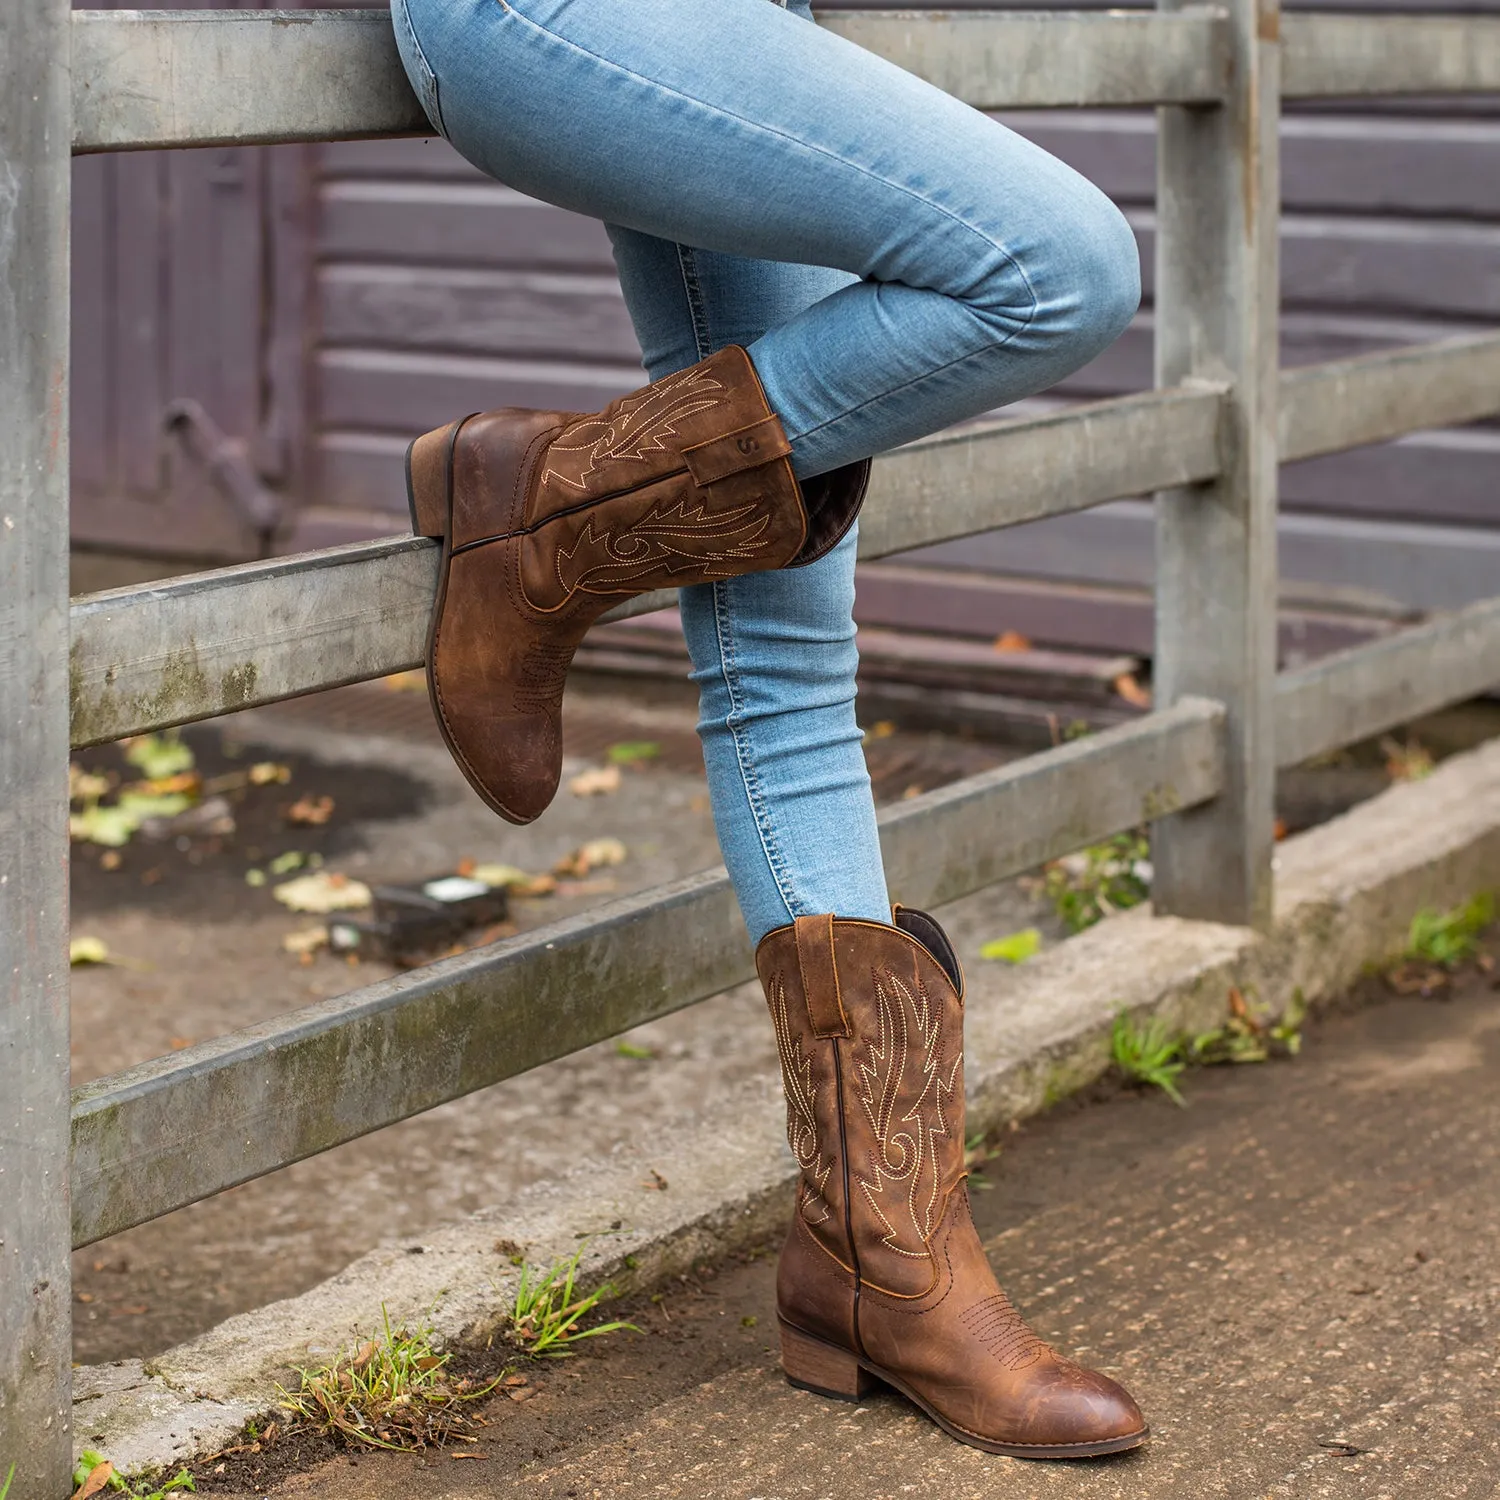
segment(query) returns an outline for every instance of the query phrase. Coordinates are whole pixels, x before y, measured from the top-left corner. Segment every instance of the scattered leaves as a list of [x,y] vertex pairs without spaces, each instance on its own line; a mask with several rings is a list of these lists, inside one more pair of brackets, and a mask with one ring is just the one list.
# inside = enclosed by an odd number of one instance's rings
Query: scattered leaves
[[266,761],[253,764],[246,773],[250,785],[261,786],[288,783],[291,779],[291,770],[286,765],[274,762]]
[[276,900],[292,911],[317,914],[360,909],[370,905],[372,899],[369,886],[339,873],[320,871],[287,882],[274,888],[273,893]]
[[628,851],[623,842],[615,837],[603,837],[586,843],[563,859],[554,867],[553,875],[566,879],[580,879],[596,868],[617,866],[625,861]]
[[1417,912],[1411,923],[1404,958],[1433,964],[1449,970],[1479,955],[1479,939],[1483,931],[1496,919],[1496,905],[1494,896],[1484,891],[1462,905],[1444,913],[1427,907]]
[[270,861],[267,868],[270,875],[277,876],[290,873],[303,867],[307,862],[306,856],[300,851],[291,850],[278,855]]
[[81,936],[71,939],[69,950],[70,966],[85,966],[106,964],[109,960],[109,951],[105,943],[99,938],[90,936]]
[[1033,644],[1030,638],[1018,631],[1007,629],[997,636],[993,643],[993,648],[996,652],[1005,653],[1023,652],[1031,650]]
[[71,801],[97,801],[111,791],[112,779],[108,775],[86,772],[75,764],[69,763],[69,793]]
[[614,1044],[617,1055],[634,1060],[653,1060],[657,1055],[654,1049],[621,1039]]
[[621,771],[618,765],[612,764],[604,767],[588,769],[574,776],[568,783],[570,792],[575,796],[584,797],[610,794],[618,790],[621,784]]
[[1251,1005],[1238,987],[1231,986],[1228,993],[1229,1015],[1224,1025],[1193,1037],[1188,1047],[1188,1057],[1194,1064],[1235,1064],[1263,1062],[1274,1056],[1296,1056],[1301,1049],[1301,1027],[1306,1015],[1306,1002],[1301,990],[1296,989],[1280,1017],[1272,1017],[1266,1007]]
[[866,743],[892,737],[896,732],[896,726],[894,722],[889,720],[881,720],[870,726],[864,732],[862,740]]
[[1014,964],[1019,964],[1034,956],[1040,950],[1042,941],[1040,931],[1034,927],[1029,927],[1001,938],[985,942],[980,949],[980,957],[987,960],[999,960]]
[[299,929],[285,935],[282,940],[283,950],[291,954],[300,955],[311,954],[328,945],[329,939],[328,928],[322,924]]
[[651,741],[625,741],[609,745],[606,750],[606,758],[611,764],[621,766],[635,765],[660,757],[661,747],[659,743]]
[[123,741],[126,761],[140,770],[146,778],[153,780],[171,777],[193,770],[195,762],[191,748],[182,741],[177,731],[168,731],[162,735],[150,734],[134,737]]
[[327,824],[333,813],[335,805],[333,797],[327,795],[315,797],[305,794],[286,809],[284,816],[286,823],[303,826],[322,826]]
[[[138,1489],[118,1474],[112,1463],[95,1450],[85,1448],[72,1475],[73,1481],[77,1487],[72,1500],[88,1500],[108,1489],[132,1500],[165,1500],[166,1495],[179,1491],[195,1491],[195,1485],[191,1474],[185,1468],[150,1491]],[[4,1500],[5,1490],[0,1487],[0,1500]]]

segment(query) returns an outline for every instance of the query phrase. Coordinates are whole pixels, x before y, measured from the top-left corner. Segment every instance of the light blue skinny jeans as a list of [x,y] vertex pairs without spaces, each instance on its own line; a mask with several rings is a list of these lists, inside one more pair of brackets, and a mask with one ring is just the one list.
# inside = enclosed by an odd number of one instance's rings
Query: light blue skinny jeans
[[[746,345],[804,478],[859,460],[1045,388],[1094,357],[1124,329],[1140,301],[1138,250],[1125,219],[1095,186],[1029,142],[906,72],[813,25],[805,0],[783,7],[770,0],[392,0],[396,37],[408,74],[434,124],[475,166],[520,191],[605,221],[648,373],[658,379],[730,343]],[[682,615],[701,703],[700,729],[719,841],[752,939],[805,913],[890,920],[871,793],[855,717],[854,535],[817,563],[683,590]]]

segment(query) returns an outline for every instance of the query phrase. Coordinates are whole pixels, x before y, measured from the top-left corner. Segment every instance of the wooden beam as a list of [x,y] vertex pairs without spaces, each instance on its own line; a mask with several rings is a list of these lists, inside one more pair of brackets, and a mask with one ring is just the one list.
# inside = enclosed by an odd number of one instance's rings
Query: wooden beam
[[[74,1094],[72,1178],[73,1244],[86,1244],[625,1031],[753,977],[751,954],[727,878],[719,868],[271,1020],[91,1083]],[[1196,700],[895,805],[881,816],[882,843],[893,892],[911,905],[936,905],[1078,847],[1214,796],[1222,782],[1222,715],[1218,705]]]
[[[414,667],[421,663],[436,581],[438,549],[426,539],[403,538],[260,562],[86,596],[73,603],[70,669],[73,744],[81,747]],[[1211,477],[1218,469],[1219,391],[1199,389],[1147,393],[1026,420],[990,422],[911,445],[879,460],[861,531],[861,556],[870,557],[1080,508],[1115,496]],[[637,600],[606,618],[616,619],[671,603],[672,593]]]

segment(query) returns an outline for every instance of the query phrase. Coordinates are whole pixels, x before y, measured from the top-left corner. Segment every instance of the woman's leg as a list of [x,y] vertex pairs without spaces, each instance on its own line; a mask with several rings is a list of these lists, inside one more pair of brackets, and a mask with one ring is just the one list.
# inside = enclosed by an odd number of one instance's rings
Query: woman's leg
[[[855,537],[852,533],[828,555],[803,569],[757,573],[681,590],[681,613],[700,695],[700,732],[719,842],[753,941],[798,916],[826,912],[884,922],[889,912],[870,787],[854,710],[856,659],[853,617]],[[701,251],[611,225],[616,260],[649,375],[658,380],[733,342],[747,346],[853,280],[841,271]]]
[[658,238],[749,257],[837,267],[859,278],[764,334],[751,348],[755,367],[792,444],[794,467],[803,478],[841,466],[1043,388],[1091,358],[1124,328],[1138,301],[1139,269],[1132,231],[1108,199],[1078,174],[1007,129],[894,66],[764,0],[395,0],[398,41],[439,125],[461,151],[488,173],[528,193]]

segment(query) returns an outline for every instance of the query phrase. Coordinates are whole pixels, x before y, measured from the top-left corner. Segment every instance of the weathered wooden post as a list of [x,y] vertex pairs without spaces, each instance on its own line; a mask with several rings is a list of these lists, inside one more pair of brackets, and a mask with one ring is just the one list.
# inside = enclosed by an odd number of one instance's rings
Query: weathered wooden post
[[[1276,644],[1277,369],[1280,55],[1278,0],[1230,0],[1230,79],[1223,107],[1167,106],[1159,110],[1155,380],[1161,386],[1206,379],[1230,384],[1223,415],[1224,470],[1209,484],[1160,493],[1157,499],[1156,688],[1161,707],[1192,693],[1218,699],[1228,707],[1225,789],[1213,803],[1159,821],[1153,842],[1154,898],[1158,911],[1263,927],[1271,920],[1274,768],[1273,700]],[[1159,0],[1161,10],[1184,10],[1179,0]]]
[[69,1175],[68,875],[68,430],[69,240],[71,124],[69,0],[32,0],[0,7],[0,1487],[14,1464],[9,1500],[57,1500],[70,1490],[71,1338]]

